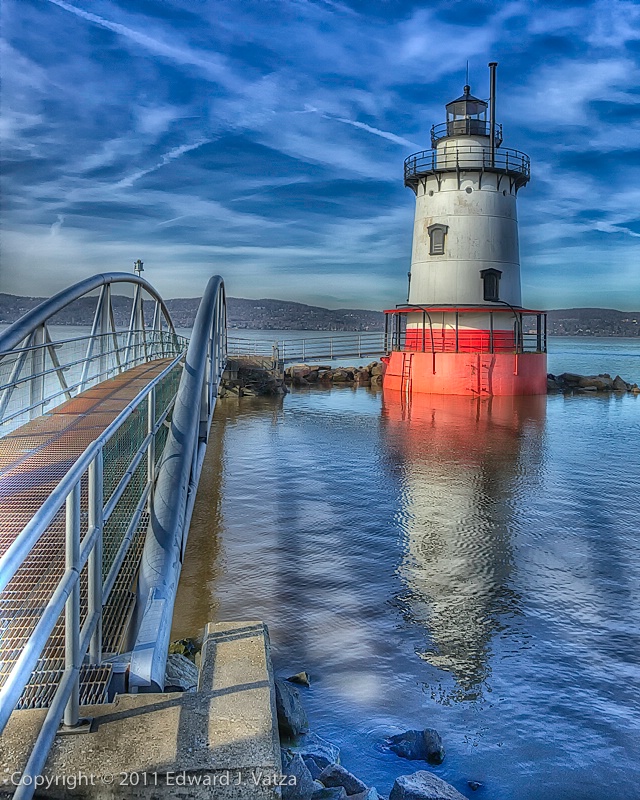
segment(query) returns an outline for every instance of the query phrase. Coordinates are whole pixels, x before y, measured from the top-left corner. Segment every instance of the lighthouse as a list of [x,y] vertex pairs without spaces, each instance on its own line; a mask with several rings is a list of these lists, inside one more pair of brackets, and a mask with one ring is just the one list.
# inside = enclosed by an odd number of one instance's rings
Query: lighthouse
[[383,388],[408,393],[456,394],[477,396],[546,394],[546,314],[522,306],[516,198],[530,178],[530,159],[525,153],[503,146],[502,126],[495,122],[496,62],[490,66],[491,91],[489,103],[472,95],[470,86],[465,84],[462,95],[446,104],[446,121],[431,128],[431,149],[410,155],[404,163],[404,183],[415,192],[416,202],[408,301],[385,312],[388,351]]

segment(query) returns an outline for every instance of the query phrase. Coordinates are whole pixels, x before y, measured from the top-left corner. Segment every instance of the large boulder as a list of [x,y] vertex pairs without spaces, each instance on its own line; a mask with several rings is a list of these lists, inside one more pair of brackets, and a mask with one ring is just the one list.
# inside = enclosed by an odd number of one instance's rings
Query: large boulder
[[322,772],[317,779],[327,787],[344,787],[347,795],[351,795],[364,792],[367,788],[366,784],[364,783],[342,766],[338,764],[329,764]]
[[379,362],[373,362],[369,367],[370,374],[373,376],[383,375],[385,368],[383,363]]
[[578,374],[568,373],[563,373],[557,377],[558,380],[570,386],[577,386],[581,380],[584,376]]
[[598,391],[605,391],[613,389],[613,382],[609,375],[599,375],[597,376],[584,376],[579,380],[578,385],[581,388],[594,388]]
[[391,750],[401,757],[410,760],[423,760],[431,764],[441,764],[444,759],[445,753],[441,737],[435,729],[426,729],[421,731],[415,730],[410,730],[398,735],[390,736],[389,741]]
[[316,790],[314,780],[300,755],[296,754],[288,763],[285,769],[285,775],[295,777],[295,784],[289,786],[287,781],[283,786],[282,795],[283,800],[311,800]]
[[617,374],[613,382],[613,390],[618,391],[627,391],[629,387],[627,383]]
[[307,716],[301,702],[298,690],[288,682],[276,679],[275,683],[276,707],[279,730],[282,736],[286,738],[294,738],[307,732],[309,728]]
[[430,772],[424,771],[419,771],[410,775],[399,776],[396,780],[389,796],[389,800],[468,800],[452,786]]
[[296,741],[286,746],[285,752],[291,756],[298,753],[306,760],[311,757],[321,770],[333,763],[339,763],[340,759],[340,753],[339,748],[314,733],[309,733],[305,735],[298,737]]

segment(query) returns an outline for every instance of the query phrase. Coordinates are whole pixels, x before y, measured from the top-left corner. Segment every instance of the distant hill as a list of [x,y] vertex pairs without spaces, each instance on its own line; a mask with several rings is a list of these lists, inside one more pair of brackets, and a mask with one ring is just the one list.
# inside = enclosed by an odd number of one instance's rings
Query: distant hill
[[[383,330],[383,312],[359,309],[331,309],[275,299],[254,300],[238,298],[227,298],[229,327],[236,329],[360,331]],[[640,336],[640,312],[623,312],[611,309],[589,308],[573,308],[548,311],[548,330],[551,335],[566,336],[617,336],[625,337]],[[17,296],[0,293],[0,323],[10,323],[41,302],[43,298]],[[56,316],[54,323],[65,325],[85,325],[91,323],[96,298],[83,298]],[[200,298],[177,298],[165,301],[176,327],[187,328],[192,326]],[[132,299],[114,294],[113,302],[116,325],[127,325]]]
[[573,308],[552,310],[548,312],[548,330],[551,335],[586,336],[610,336],[631,337],[640,335],[640,312],[623,312],[611,309],[591,308]]

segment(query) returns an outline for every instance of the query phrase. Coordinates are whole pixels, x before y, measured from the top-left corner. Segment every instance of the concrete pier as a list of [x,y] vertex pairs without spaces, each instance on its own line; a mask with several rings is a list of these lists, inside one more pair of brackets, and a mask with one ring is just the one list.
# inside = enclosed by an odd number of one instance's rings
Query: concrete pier
[[[82,707],[80,716],[93,718],[92,733],[58,736],[50,754],[35,797],[42,798],[86,798],[90,800],[161,800],[165,798],[216,798],[220,800],[272,800],[281,796],[277,781],[282,770],[275,707],[275,696],[268,633],[262,621],[212,623],[206,627],[197,692],[125,695],[117,696],[112,704]],[[0,741],[0,797],[11,797],[16,788],[46,711],[15,711]]]

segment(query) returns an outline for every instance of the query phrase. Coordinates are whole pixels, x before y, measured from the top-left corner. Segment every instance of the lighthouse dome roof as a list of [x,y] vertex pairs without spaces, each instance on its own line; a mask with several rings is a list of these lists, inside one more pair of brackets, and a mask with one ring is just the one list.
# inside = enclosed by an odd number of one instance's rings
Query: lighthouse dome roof
[[447,105],[454,103],[466,101],[471,101],[480,103],[486,106],[487,102],[474,96],[470,94],[470,86],[465,84],[464,89],[464,94],[454,100],[450,101]]
[[481,115],[486,112],[488,106],[487,102],[470,94],[470,85],[464,85],[464,94],[446,104],[446,109],[449,114],[456,117],[469,117]]

